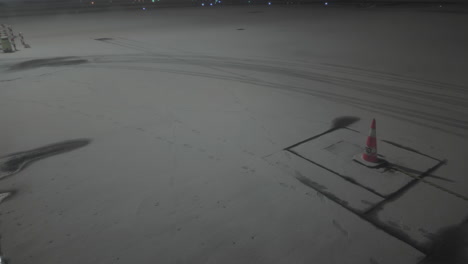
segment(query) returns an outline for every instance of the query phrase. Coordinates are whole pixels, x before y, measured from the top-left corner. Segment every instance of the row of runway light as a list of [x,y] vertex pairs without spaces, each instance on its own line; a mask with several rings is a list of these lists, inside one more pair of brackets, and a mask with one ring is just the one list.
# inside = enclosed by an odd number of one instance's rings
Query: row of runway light
[[[209,3],[209,6],[213,6],[215,4],[221,4],[221,1],[216,0],[214,4],[213,3]],[[201,3],[201,6],[208,6],[208,3],[204,4],[206,3]],[[270,1],[266,3],[268,4],[266,5],[271,6],[272,4],[272,2]],[[323,4],[326,6],[330,5],[329,4],[329,2],[324,2]],[[250,0],[246,2],[249,4],[251,4],[251,1]]]
[[[221,4],[223,2],[220,0],[216,0],[213,4],[212,2],[210,3],[201,3],[202,8],[203,7],[208,6],[213,6],[217,4]],[[270,2],[267,2],[267,5],[270,6],[272,5],[272,2],[268,1]],[[327,2],[322,3],[326,6],[327,6],[330,4]],[[146,11],[146,7],[142,7],[142,10],[145,11]],[[249,4],[251,4],[251,1],[246,2]],[[156,0],[152,0],[153,2]]]
[[[204,3],[201,3],[201,6],[213,6],[215,4],[221,3],[221,1],[217,1],[213,4],[214,3],[209,3],[209,5]],[[267,5],[270,6],[272,5],[272,2],[268,1],[270,2],[267,2]],[[327,6],[330,4],[328,2],[324,2],[324,5]],[[246,2],[249,4],[251,4],[251,1]]]

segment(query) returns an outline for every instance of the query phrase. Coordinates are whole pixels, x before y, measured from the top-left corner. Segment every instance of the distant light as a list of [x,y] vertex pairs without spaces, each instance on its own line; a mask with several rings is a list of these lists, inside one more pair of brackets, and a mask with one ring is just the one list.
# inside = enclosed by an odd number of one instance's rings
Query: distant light
[[210,2],[210,6],[213,6],[212,2],[211,4]]
[[204,6],[206,4],[203,3],[200,5]]
[[95,4],[94,0],[92,3],[91,1],[91,5],[94,5]]
[[147,9],[144,7],[141,9],[145,11]]
[[218,3],[221,3],[221,1],[218,1]]
[[271,5],[271,2],[268,2],[268,5]]
[[153,4],[155,1],[156,0],[152,0]]
[[328,2],[325,2],[325,6],[328,6]]

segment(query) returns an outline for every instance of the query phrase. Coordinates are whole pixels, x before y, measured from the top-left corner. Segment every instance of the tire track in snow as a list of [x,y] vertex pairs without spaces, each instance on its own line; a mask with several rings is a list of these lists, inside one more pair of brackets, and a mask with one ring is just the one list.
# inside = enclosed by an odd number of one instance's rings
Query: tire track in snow
[[[411,122],[422,126],[452,134],[461,137],[466,137],[465,133],[453,129],[468,130],[468,116],[467,111],[468,103],[464,103],[465,98],[459,97],[459,101],[445,100],[442,95],[439,99],[439,94],[430,92],[427,96],[420,90],[411,89],[408,93],[404,92],[406,88],[392,85],[382,84],[381,87],[369,81],[360,81],[326,74],[266,65],[243,64],[239,61],[229,62],[213,62],[213,60],[205,60],[199,59],[197,63],[191,65],[207,67],[211,66],[255,71],[296,78],[316,82],[330,84],[337,87],[327,89],[316,86],[312,88],[254,79],[241,76],[225,75],[214,72],[203,72],[151,67],[157,65],[184,63],[183,61],[166,58],[161,60],[161,57],[143,59],[139,56],[124,56],[125,65],[109,65],[108,63],[123,61],[119,56],[115,59],[109,58],[104,68],[117,68],[131,70],[155,71],[178,74],[210,78],[226,80],[305,94],[348,105],[372,112],[394,117],[398,119]],[[149,66],[130,65],[136,63],[147,62]],[[371,95],[371,98],[365,98],[355,92]],[[453,110],[454,104],[462,107],[461,111]],[[100,67],[96,65],[83,65],[78,67]],[[355,93],[339,91],[344,88]],[[417,101],[408,95],[420,97]],[[437,113],[433,110],[434,106],[439,106]]]
[[[439,124],[444,124],[450,127],[465,129],[468,129],[468,126],[457,119],[447,120],[447,117],[433,115],[420,111],[415,111],[411,109],[404,108],[396,109],[392,105],[377,103],[373,100],[367,100],[360,98],[356,98],[348,96],[344,96],[330,92],[324,92],[312,90],[301,87],[282,84],[263,82],[255,82],[249,81],[239,78],[226,76],[210,73],[204,73],[188,71],[172,70],[160,69],[148,67],[114,66],[107,65],[100,67],[93,66],[92,68],[112,68],[119,69],[155,71],[211,78],[239,82],[287,91],[305,94],[321,98],[338,103],[346,104],[357,108],[384,115],[393,117],[397,119],[406,121],[420,125],[429,128],[445,132],[461,137],[466,137],[466,134],[457,132],[450,129],[445,129],[436,125]],[[425,122],[419,121],[421,120],[430,121],[436,124],[432,125]],[[84,67],[91,67],[88,65]],[[413,119],[407,118],[412,117]]]
[[[120,38],[122,40],[109,39],[99,40],[106,43],[140,51],[151,54],[153,54],[164,57],[169,58],[172,60],[181,62],[185,64],[196,65],[208,68],[212,70],[219,71],[249,79],[255,79],[248,76],[233,72],[227,71],[224,69],[216,68],[211,65],[202,64],[198,64],[193,60],[187,60],[183,58],[185,57],[180,56],[176,56],[163,53],[157,53],[150,48],[145,47],[140,45],[128,43],[128,41],[132,41],[130,39]],[[142,42],[137,42],[140,43]]]

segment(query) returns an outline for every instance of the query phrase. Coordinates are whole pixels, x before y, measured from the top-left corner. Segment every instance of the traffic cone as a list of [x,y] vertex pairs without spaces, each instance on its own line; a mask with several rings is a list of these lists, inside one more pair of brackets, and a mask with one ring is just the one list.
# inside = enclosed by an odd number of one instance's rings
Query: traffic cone
[[376,123],[375,119],[372,120],[369,136],[367,137],[365,151],[364,153],[357,155],[353,158],[356,161],[368,167],[374,168],[379,166],[383,164],[385,161],[379,158],[378,159],[377,150],[376,127]]

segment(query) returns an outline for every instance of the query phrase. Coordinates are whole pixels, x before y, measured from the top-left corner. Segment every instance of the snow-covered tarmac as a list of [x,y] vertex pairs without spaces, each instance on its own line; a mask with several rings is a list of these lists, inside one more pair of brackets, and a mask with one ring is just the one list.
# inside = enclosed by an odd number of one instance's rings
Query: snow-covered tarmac
[[[348,263],[392,264],[419,263],[432,249],[446,228],[461,225],[468,215],[468,202],[450,192],[468,197],[468,149],[468,38],[466,34],[468,16],[458,13],[396,8],[329,8],[303,7],[234,7],[173,9],[41,17],[1,18],[0,23],[13,24],[17,31],[22,31],[32,48],[0,56],[0,157],[74,139],[90,139],[89,145],[36,161],[17,173],[0,179],[0,192],[13,192],[0,203],[0,251],[14,263],[56,264],[73,263]],[[373,118],[377,119],[377,136],[445,162],[424,179],[442,188],[419,182],[375,211],[375,223],[340,205],[294,177],[295,171],[326,179],[330,172],[312,164],[296,165],[292,174],[278,166],[272,158],[284,155],[284,149],[329,129],[334,119],[341,116],[355,116],[361,119],[348,127],[365,135]],[[334,194],[355,198],[353,190],[339,187]]]

